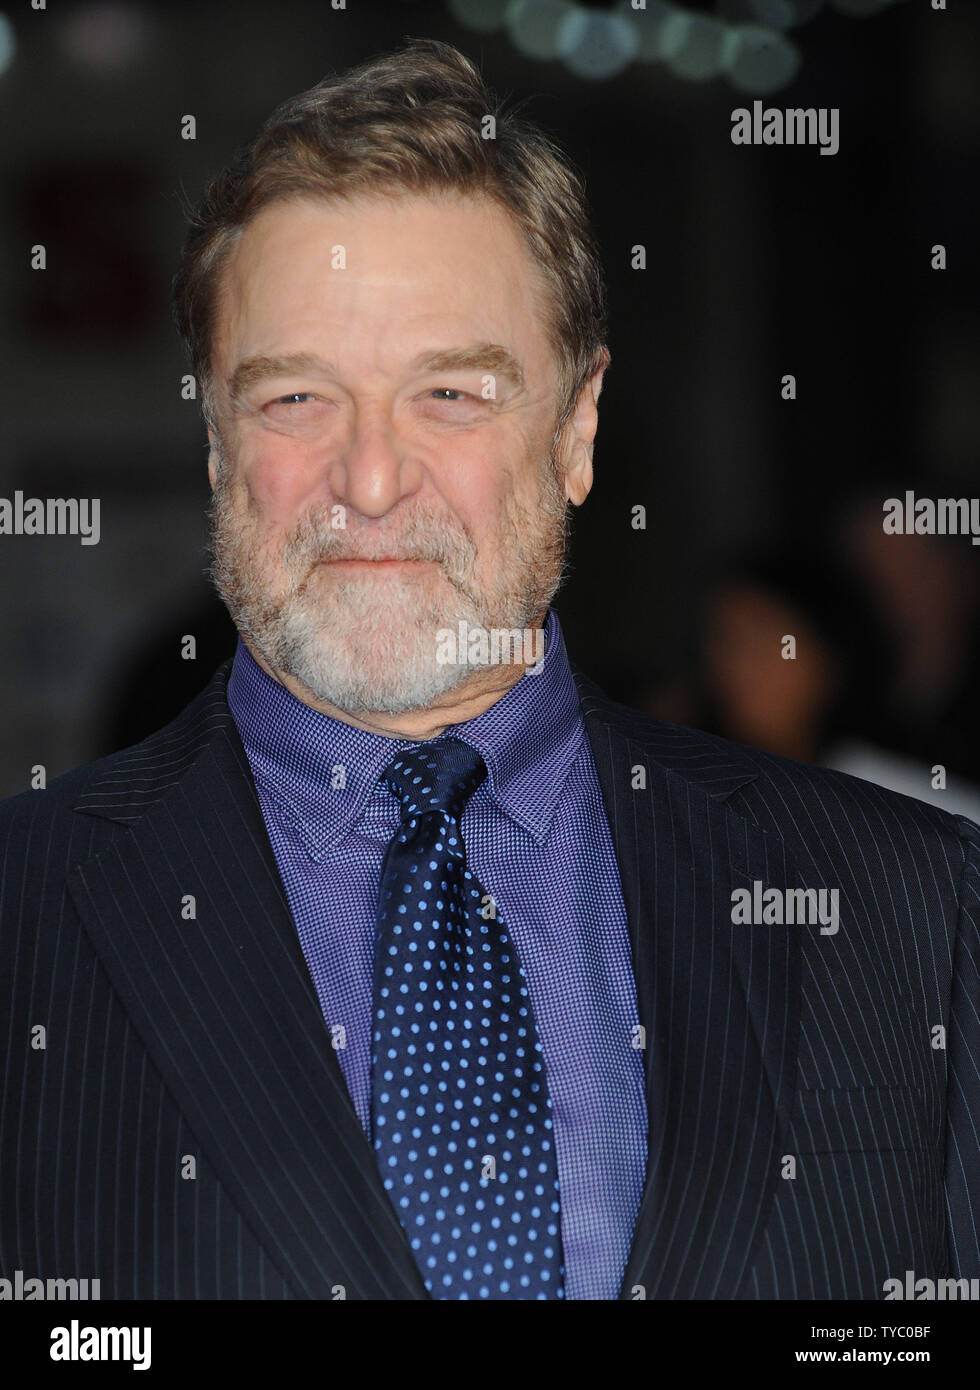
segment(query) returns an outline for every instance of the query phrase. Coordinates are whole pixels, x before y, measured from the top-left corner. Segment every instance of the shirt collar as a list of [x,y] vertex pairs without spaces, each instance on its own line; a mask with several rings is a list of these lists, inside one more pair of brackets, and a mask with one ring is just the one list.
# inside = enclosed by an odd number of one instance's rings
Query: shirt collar
[[[240,637],[227,687],[227,699],[256,780],[292,822],[314,858],[340,842],[360,817],[383,769],[399,750],[418,744],[416,740],[392,738],[362,730],[310,708],[258,666]],[[526,672],[496,703],[474,718],[448,727],[444,735],[461,738],[481,753],[487,766],[489,791],[501,808],[540,842],[546,838],[566,780],[586,731],[557,615],[550,609],[545,622],[545,653],[535,670]]]

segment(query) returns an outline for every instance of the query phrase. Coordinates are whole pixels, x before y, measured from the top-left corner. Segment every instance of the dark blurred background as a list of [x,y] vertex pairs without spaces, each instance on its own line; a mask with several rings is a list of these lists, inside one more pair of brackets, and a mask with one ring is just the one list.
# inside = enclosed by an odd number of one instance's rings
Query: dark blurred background
[[[970,812],[980,775],[977,549],[967,536],[884,536],[881,505],[890,496],[967,497],[978,492],[980,421],[977,248],[980,135],[980,4],[955,3],[937,13],[927,0],[749,0],[571,4],[550,0],[388,0],[161,3],[58,3],[40,12],[25,4],[0,10],[3,435],[0,495],[100,497],[101,542],[84,547],[77,536],[0,536],[3,636],[0,795],[22,791],[39,762],[50,777],[141,737],[174,715],[232,650],[234,634],[205,577],[206,446],[197,402],[180,395],[186,365],[169,317],[169,286],[183,234],[184,207],[284,97],[418,34],[447,40],[474,57],[497,92],[531,100],[523,111],[557,137],[588,180],[610,283],[612,364],[602,394],[594,492],[576,518],[571,580],[556,601],[572,657],[615,697],[665,718],[883,780]],[[767,106],[840,108],[840,149],[733,146],[731,111],[758,98]],[[181,636],[197,636],[197,660],[181,660]],[[31,247],[46,246],[47,269],[31,269]],[[797,400],[781,398],[784,375],[796,376]],[[933,765],[947,769],[950,788],[934,790]],[[933,245],[946,247],[947,269],[931,268]],[[796,661],[782,658],[785,635],[796,636]],[[196,139],[181,138],[184,116],[195,117]]]

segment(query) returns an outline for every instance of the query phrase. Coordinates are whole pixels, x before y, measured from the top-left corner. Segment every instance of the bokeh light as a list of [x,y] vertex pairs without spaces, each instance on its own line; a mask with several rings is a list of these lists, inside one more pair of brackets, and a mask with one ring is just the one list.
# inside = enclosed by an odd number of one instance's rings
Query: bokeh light
[[513,0],[449,0],[449,10],[453,17],[463,26],[473,31],[489,33],[498,31],[504,27],[508,9],[512,6]]
[[679,44],[669,56],[666,64],[675,75],[694,81],[702,81],[717,76],[726,65],[726,54],[729,26],[711,16],[696,14],[690,16]]
[[561,57],[566,66],[578,76],[592,80],[604,80],[619,74],[634,60],[639,47],[638,29],[624,16],[616,12],[588,11],[575,6],[566,16],[560,25],[558,38]]
[[677,52],[682,43],[691,17],[690,12],[681,9],[665,0],[647,0],[647,8],[642,11],[633,10],[628,0],[623,0],[621,11],[625,19],[635,27],[638,37],[637,57],[640,61],[663,62]]
[[568,0],[510,0],[506,21],[506,28],[516,48],[524,55],[543,61],[552,61],[560,56],[559,34],[562,24],[576,7]]
[[16,50],[16,42],[12,25],[5,15],[0,14],[0,76],[9,69],[13,61]]
[[734,27],[732,44],[728,52],[729,61],[728,76],[733,86],[739,91],[756,96],[762,96],[780,89],[791,82],[799,70],[801,55],[795,44],[779,31],[759,26],[743,25]]

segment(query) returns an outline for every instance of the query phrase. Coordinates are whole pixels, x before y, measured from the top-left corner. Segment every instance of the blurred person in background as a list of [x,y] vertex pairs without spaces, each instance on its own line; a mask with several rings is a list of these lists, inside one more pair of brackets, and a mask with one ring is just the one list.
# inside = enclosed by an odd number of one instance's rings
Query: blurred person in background
[[[937,731],[926,763],[884,743],[890,726],[879,710],[880,693],[892,688],[901,652],[896,633],[883,630],[861,592],[823,556],[806,552],[770,553],[738,562],[711,588],[704,610],[701,703],[694,722],[738,741],[808,763],[821,763],[980,821],[980,790],[962,776],[951,754],[960,744]],[[919,733],[919,748],[927,746],[925,729]],[[887,537],[888,542],[931,538]],[[897,551],[884,547],[889,565]]]
[[[841,565],[891,644],[892,660],[887,679],[875,681],[878,732],[881,743],[901,754],[928,763],[943,762],[954,775],[980,784],[980,551],[964,535],[888,534],[883,527],[882,495],[863,495],[845,507],[839,530]],[[958,495],[964,488],[932,481],[912,491],[933,497]]]

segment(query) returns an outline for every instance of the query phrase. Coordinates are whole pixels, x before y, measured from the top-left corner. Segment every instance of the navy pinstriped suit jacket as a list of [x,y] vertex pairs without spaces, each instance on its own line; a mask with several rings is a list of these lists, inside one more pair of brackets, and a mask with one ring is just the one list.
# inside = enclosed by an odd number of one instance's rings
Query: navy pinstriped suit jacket
[[[651,1159],[621,1299],[881,1299],[886,1278],[980,1276],[980,1003],[980,828],[841,774],[780,759],[697,732],[659,723],[611,702],[578,670],[575,674],[622,877],[645,1045]],[[298,941],[247,764],[225,697],[229,662],[174,722],[142,743],[0,805],[2,896],[0,919],[0,1277],[100,1278],[102,1298],[386,1299],[428,1298],[351,1103]],[[733,924],[732,891],[759,881],[767,888],[838,888],[840,928]],[[196,921],[181,916],[186,894],[196,898]]]

